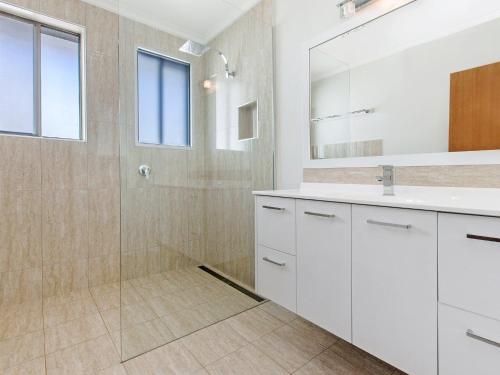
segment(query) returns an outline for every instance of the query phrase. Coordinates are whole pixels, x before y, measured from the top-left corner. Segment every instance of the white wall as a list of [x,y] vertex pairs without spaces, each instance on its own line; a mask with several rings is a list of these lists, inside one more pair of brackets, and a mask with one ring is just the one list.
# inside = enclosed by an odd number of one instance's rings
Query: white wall
[[331,0],[274,0],[275,28],[275,80],[276,146],[277,188],[296,188],[302,181],[302,146],[301,132],[303,115],[300,90],[306,89],[299,86],[301,70],[301,60],[305,43],[320,34],[333,27],[341,21],[338,15],[337,1]]

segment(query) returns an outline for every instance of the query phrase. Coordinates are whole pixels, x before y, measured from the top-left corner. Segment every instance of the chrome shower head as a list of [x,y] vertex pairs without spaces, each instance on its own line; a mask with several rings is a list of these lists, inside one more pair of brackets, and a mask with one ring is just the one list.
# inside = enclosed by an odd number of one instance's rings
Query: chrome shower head
[[[202,56],[211,49],[209,46],[201,44],[191,40],[187,40],[179,49],[179,51],[198,57]],[[221,52],[217,50],[217,53],[223,61],[225,68],[225,74],[226,78],[235,78],[235,71],[230,71],[227,57]]]
[[179,49],[179,51],[190,54],[195,56],[200,57],[210,50],[210,47],[193,41],[191,40],[187,40]]

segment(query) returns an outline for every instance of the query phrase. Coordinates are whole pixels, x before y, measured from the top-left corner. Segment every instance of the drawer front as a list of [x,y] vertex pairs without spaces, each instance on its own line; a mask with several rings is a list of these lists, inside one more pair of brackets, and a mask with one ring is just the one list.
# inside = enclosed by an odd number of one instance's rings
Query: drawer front
[[357,346],[407,373],[414,375],[431,375],[437,373],[437,224],[437,213],[393,208],[374,207],[353,205],[352,210],[352,313],[353,343]]
[[351,206],[347,204],[342,204],[302,200],[297,200],[296,204],[297,220],[297,311],[299,315],[347,341],[351,342]]
[[500,374],[500,321],[494,320],[445,305],[440,304],[439,309],[439,357],[440,375],[470,375],[474,374],[487,375],[496,375]]
[[439,214],[439,280],[440,290],[439,297],[441,302],[500,320],[500,242],[495,242],[495,238],[500,240],[500,219],[496,218],[449,214]]
[[294,256],[270,249],[263,246],[258,246],[257,271],[257,290],[260,295],[269,299],[291,311],[296,313],[296,260]]
[[256,204],[257,226],[257,238],[258,244],[273,249],[295,255],[296,251],[295,246],[295,199],[268,197],[256,197]]

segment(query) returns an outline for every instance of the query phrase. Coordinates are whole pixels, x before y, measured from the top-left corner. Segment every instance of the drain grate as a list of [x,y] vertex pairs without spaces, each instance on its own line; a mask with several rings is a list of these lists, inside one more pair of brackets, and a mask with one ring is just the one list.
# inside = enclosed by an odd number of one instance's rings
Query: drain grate
[[251,298],[260,303],[261,302],[265,301],[265,299],[246,289],[236,283],[235,283],[223,276],[205,266],[199,266],[200,269],[206,272],[221,281],[232,287]]

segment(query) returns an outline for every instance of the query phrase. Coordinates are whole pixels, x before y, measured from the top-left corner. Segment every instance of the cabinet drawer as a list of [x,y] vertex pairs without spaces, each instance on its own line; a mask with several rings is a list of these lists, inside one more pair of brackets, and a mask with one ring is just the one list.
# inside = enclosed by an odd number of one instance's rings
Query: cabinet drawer
[[257,238],[258,244],[273,249],[295,255],[295,200],[293,199],[270,197],[256,197],[256,204],[257,226]]
[[296,204],[297,220],[297,311],[299,315],[347,341],[351,341],[351,205],[345,204],[301,200],[297,200]]
[[487,318],[442,304],[439,305],[439,351],[440,375],[469,375],[473,374],[488,375],[496,375],[500,374],[500,321]]
[[258,246],[257,271],[257,290],[259,294],[269,299],[291,311],[296,313],[296,260],[294,256],[270,249],[263,246]]
[[496,218],[449,214],[439,214],[439,297],[441,302],[500,320],[500,242],[495,242],[500,236],[500,219]]

